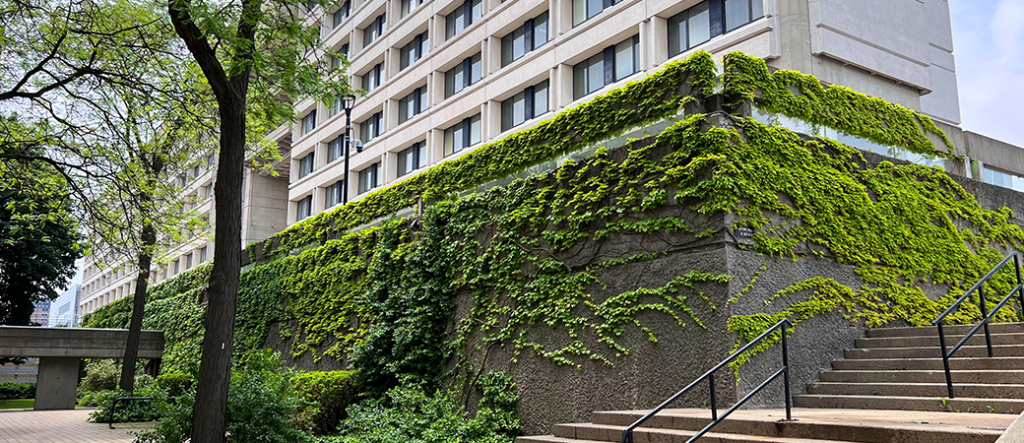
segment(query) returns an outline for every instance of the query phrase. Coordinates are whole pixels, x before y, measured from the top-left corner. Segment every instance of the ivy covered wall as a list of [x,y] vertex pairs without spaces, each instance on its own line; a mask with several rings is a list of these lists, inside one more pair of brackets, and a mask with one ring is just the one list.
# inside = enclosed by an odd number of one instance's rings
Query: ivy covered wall
[[[1007,208],[987,208],[942,171],[915,165],[869,161],[862,152],[827,139],[815,139],[720,112],[704,113],[706,100],[719,82],[729,100],[749,100],[771,111],[835,127],[846,133],[924,153],[949,156],[942,134],[926,116],[837,87],[824,88],[811,77],[783,71],[769,72],[762,61],[734,53],[725,58],[725,76],[717,77],[709,54],[700,53],[661,72],[400,183],[294,227],[249,250],[256,265],[242,275],[239,302],[237,353],[280,345],[302,365],[355,366],[381,388],[403,376],[468,384],[486,370],[499,369],[513,375],[522,393],[523,424],[528,431],[540,431],[553,422],[578,420],[594,409],[650,407],[727,354],[740,341],[753,337],[784,316],[799,324],[823,318],[854,325],[925,324],[996,263],[1007,248],[1019,247],[1024,237]],[[192,370],[197,364],[203,312],[198,298],[208,270],[199,268],[152,289],[145,327],[168,331],[167,370]],[[661,133],[491,190],[458,197],[450,192],[469,189],[653,121],[675,118],[683,108],[690,112]],[[377,227],[346,233],[346,229],[411,205],[421,197],[432,203],[419,220],[391,219]],[[131,299],[122,299],[97,311],[85,321],[91,327],[124,327]],[[980,312],[970,303],[950,321],[975,321]],[[813,270],[788,280],[771,277],[789,266]],[[737,393],[736,382],[722,377],[719,390],[725,397]],[[1003,278],[995,280],[992,291],[1009,288]],[[301,246],[309,248],[292,256],[285,252]],[[1016,318],[1008,308],[998,319]]]

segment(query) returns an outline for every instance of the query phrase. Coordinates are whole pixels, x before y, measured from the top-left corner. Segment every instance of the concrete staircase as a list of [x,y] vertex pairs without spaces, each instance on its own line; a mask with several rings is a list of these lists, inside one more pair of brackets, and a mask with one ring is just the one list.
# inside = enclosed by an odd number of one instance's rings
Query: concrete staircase
[[[1024,323],[991,325],[994,357],[988,357],[983,332],[979,332],[950,361],[956,399],[946,399],[946,385],[936,328],[897,328],[868,330],[866,338],[857,340],[856,348],[845,351],[844,360],[833,361],[833,370],[821,374],[819,382],[808,385],[808,394],[794,396],[793,422],[785,422],[783,410],[739,410],[698,441],[718,443],[993,443],[1024,409]],[[554,425],[553,435],[517,438],[517,443],[576,443],[619,442],[626,427],[648,411],[593,412],[592,423]],[[683,443],[710,422],[710,411],[701,409],[666,409],[634,431],[634,443]],[[945,329],[947,346],[954,346],[971,328],[966,326],[950,326]]]
[[[820,374],[820,382],[808,385],[807,394],[794,396],[794,403],[796,407],[1005,413],[1016,414],[1024,411],[1024,324],[1020,323],[991,324],[994,357],[988,358],[983,331],[978,331],[950,361],[955,399],[948,398],[936,327],[876,329],[867,331],[866,338],[857,340],[855,349],[845,350],[845,359],[832,362],[833,370]],[[950,326],[945,328],[947,346],[952,347],[970,330],[970,326]]]

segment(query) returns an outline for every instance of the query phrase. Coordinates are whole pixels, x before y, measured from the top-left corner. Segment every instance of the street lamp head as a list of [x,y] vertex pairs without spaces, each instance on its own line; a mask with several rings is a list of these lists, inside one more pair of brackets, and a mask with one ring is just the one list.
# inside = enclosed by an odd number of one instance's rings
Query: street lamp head
[[347,111],[345,112],[350,112],[354,105],[355,99],[356,101],[356,96],[351,94],[347,94],[343,96],[343,108]]

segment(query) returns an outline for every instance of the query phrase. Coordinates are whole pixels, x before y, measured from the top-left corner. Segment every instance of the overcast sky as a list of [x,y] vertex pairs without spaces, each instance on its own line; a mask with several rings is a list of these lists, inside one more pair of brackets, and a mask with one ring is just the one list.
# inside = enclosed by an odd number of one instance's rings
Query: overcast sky
[[949,0],[952,19],[953,36],[962,116],[962,128],[1024,147],[1024,0]]

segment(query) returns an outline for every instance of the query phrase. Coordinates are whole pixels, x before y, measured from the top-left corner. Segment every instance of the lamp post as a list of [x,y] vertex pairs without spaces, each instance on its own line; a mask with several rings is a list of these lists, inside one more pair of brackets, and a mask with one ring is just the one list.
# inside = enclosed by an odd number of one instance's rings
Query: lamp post
[[344,170],[343,204],[348,202],[348,191],[350,187],[349,175],[350,171],[350,166],[349,162],[350,154],[350,148],[352,144],[352,132],[351,113],[356,97],[351,94],[347,94],[342,97],[342,103],[346,116],[346,124],[344,146],[345,161]]

